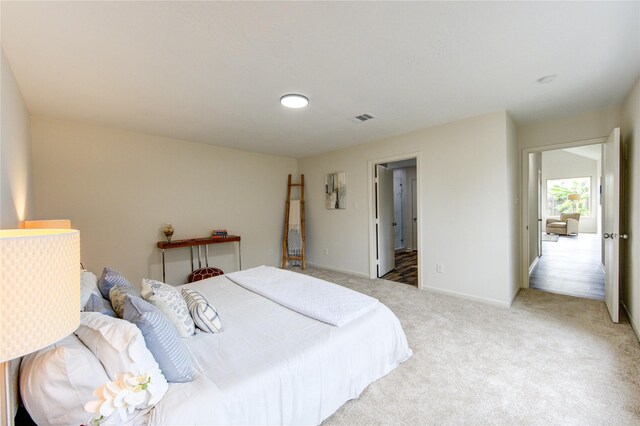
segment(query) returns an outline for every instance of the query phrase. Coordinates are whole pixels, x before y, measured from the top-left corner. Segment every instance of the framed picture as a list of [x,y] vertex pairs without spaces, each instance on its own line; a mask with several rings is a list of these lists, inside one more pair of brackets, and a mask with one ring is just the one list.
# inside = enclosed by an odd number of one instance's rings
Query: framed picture
[[326,208],[329,209],[346,209],[346,172],[336,172],[325,175],[325,186]]

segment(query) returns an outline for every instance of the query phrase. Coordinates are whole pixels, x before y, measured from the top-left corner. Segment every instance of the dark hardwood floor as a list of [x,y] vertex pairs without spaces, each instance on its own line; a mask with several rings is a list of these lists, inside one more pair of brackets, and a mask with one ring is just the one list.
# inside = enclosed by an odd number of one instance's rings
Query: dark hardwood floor
[[395,261],[396,265],[394,269],[382,277],[384,279],[396,282],[412,285],[417,287],[418,283],[417,251],[407,250],[397,250],[395,253]]
[[600,300],[604,300],[604,274],[600,266],[601,245],[601,236],[596,234],[583,234],[575,236],[561,236],[557,242],[543,241],[542,246],[543,253],[534,269],[530,275],[530,288],[556,293]]

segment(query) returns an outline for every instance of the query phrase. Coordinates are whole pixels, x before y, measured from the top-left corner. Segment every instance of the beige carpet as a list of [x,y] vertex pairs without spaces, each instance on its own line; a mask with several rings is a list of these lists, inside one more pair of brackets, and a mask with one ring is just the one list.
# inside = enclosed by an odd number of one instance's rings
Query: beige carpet
[[370,280],[316,268],[308,268],[307,273],[376,297],[390,308],[401,320],[414,355],[390,374],[369,386],[358,399],[348,402],[324,423],[328,425],[419,424],[518,424],[563,425],[640,424],[640,346],[626,318],[617,325],[611,322],[603,302],[522,289],[511,310],[420,290],[413,287],[383,280]]

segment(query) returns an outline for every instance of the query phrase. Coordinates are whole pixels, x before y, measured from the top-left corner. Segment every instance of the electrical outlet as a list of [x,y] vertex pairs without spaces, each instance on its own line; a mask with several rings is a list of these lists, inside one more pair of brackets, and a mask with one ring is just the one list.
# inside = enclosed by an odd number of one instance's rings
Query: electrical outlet
[[442,264],[436,264],[436,272],[438,273],[442,273],[444,272],[444,268]]
[[325,248],[324,251],[324,255],[327,256],[329,255],[329,251],[328,248]]

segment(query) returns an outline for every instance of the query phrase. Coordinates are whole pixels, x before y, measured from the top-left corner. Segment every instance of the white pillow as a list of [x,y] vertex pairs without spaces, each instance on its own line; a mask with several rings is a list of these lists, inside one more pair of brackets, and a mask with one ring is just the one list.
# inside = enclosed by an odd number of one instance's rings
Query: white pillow
[[88,424],[94,415],[84,410],[84,405],[88,402],[96,399],[92,392],[110,380],[101,363],[96,357],[75,335],[71,334],[54,344],[34,353],[25,356],[22,361],[20,369],[20,389],[22,400],[30,415],[37,424],[62,425],[77,424]]
[[97,286],[97,282],[98,280],[96,275],[90,272],[86,271],[81,271],[81,293],[80,310],[84,312],[84,308],[88,301],[92,293],[97,293],[101,298],[102,296]]
[[195,332],[195,326],[186,304],[179,291],[173,286],[157,281],[149,279],[142,279],[141,292],[142,297],[160,310],[171,322],[176,328],[180,337],[191,337]]
[[150,399],[138,407],[142,409],[153,406],[159,402],[168,389],[168,384],[151,352],[147,348],[143,337],[137,326],[127,321],[94,312],[82,312],[81,317],[81,323],[75,333],[80,339],[95,355],[100,361],[110,379],[115,380],[123,373],[128,372],[135,375],[148,374],[152,380],[149,386]]

